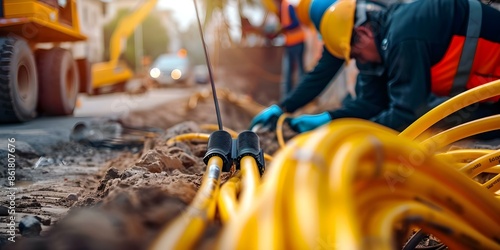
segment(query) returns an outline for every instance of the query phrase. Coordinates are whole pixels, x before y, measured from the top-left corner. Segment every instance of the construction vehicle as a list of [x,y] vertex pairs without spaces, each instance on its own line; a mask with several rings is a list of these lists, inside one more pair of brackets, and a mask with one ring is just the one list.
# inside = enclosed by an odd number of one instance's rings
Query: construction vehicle
[[[35,118],[40,113],[51,115],[67,115],[72,114],[75,107],[78,92],[88,90],[90,85],[90,72],[86,59],[75,60],[69,51],[58,46],[59,43],[68,42],[85,41],[86,37],[80,32],[79,19],[77,15],[76,0],[59,1],[55,0],[1,0],[0,5],[0,59],[1,63],[0,72],[0,122],[21,122]],[[38,49],[37,45],[42,43],[53,43],[52,49]]]
[[119,58],[126,46],[126,39],[132,34],[135,29],[146,17],[156,5],[157,0],[148,0],[130,14],[122,19],[119,23],[112,35],[110,43],[110,61],[98,63],[92,65],[92,88],[96,93],[100,88],[113,85],[118,86],[122,89],[126,82],[133,77],[133,71],[128,67],[126,63],[119,60]]

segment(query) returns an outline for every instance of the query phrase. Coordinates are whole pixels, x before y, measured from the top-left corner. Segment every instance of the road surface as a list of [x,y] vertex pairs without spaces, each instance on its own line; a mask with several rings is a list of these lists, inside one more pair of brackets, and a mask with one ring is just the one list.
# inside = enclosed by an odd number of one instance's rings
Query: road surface
[[7,150],[7,138],[15,138],[17,146],[20,150],[39,154],[41,155],[46,154],[49,148],[56,143],[68,141],[71,130],[76,123],[97,120],[101,119],[105,120],[118,118],[132,111],[147,110],[166,102],[187,97],[194,92],[197,88],[172,88],[153,89],[145,93],[139,94],[116,93],[97,96],[80,95],[78,106],[75,111],[73,116],[63,117],[40,117],[36,119],[25,123],[17,124],[0,124],[0,150]]

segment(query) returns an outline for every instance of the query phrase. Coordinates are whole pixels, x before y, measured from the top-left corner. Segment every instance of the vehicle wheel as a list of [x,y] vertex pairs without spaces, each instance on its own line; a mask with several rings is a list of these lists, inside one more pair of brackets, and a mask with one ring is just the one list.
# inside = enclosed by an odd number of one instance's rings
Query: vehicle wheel
[[79,73],[80,80],[79,83],[79,93],[85,93],[89,95],[93,94],[92,85],[92,78],[91,65],[89,61],[85,58],[83,59],[77,59],[76,61]]
[[69,51],[61,48],[54,48],[47,50],[42,50],[36,53],[36,60],[40,84],[39,91],[39,100],[38,104],[40,112],[41,112],[47,115],[68,115],[72,114],[76,105],[77,96],[79,89],[79,77],[77,65]]
[[0,122],[20,122],[27,121],[36,117],[36,109],[38,93],[38,84],[35,60],[32,52],[26,41],[21,38],[0,38]]

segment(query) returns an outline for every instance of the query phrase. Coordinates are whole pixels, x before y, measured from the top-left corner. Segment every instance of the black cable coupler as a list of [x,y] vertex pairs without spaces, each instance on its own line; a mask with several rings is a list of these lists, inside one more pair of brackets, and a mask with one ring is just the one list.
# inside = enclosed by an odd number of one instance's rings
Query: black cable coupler
[[207,151],[203,159],[203,160],[207,165],[209,160],[212,156],[216,156],[221,157],[223,161],[222,172],[229,172],[231,168],[233,161],[231,153],[232,153],[232,138],[230,134],[226,131],[222,130],[219,130],[212,133],[209,138],[207,149]]
[[264,154],[263,151],[260,147],[259,138],[257,134],[251,131],[243,131],[238,135],[237,144],[236,165],[237,169],[240,169],[240,163],[241,159],[245,156],[249,156],[253,157],[256,161],[257,167],[258,165],[260,175],[264,174],[265,168]]

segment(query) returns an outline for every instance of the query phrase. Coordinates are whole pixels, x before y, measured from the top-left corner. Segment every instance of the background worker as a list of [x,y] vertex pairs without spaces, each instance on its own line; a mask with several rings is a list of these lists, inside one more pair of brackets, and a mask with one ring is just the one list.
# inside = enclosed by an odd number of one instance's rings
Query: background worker
[[286,95],[290,93],[294,86],[294,73],[297,73],[299,81],[305,73],[304,61],[305,39],[305,32],[298,19],[293,5],[289,4],[287,0],[274,0],[277,7],[279,20],[280,20],[280,29],[268,37],[272,40],[282,33],[285,41],[284,48],[284,53],[282,63],[282,76],[281,98],[283,99]]
[[[258,124],[273,128],[279,116],[285,112],[292,113],[309,103],[322,93],[330,83],[335,76],[337,75],[344,65],[344,60],[333,56],[323,45],[323,50],[321,56],[313,70],[304,75],[297,87],[292,90],[285,98],[281,100],[279,104],[272,105],[261,112],[253,118],[250,127],[251,128]],[[301,22],[306,25],[313,25],[319,32],[320,28],[320,23],[323,15],[330,5],[336,2],[336,0],[302,0],[299,4],[298,14],[302,14]],[[323,124],[331,119],[326,115],[322,116],[317,119],[318,124]],[[383,8],[383,4],[373,2],[379,11]]]

